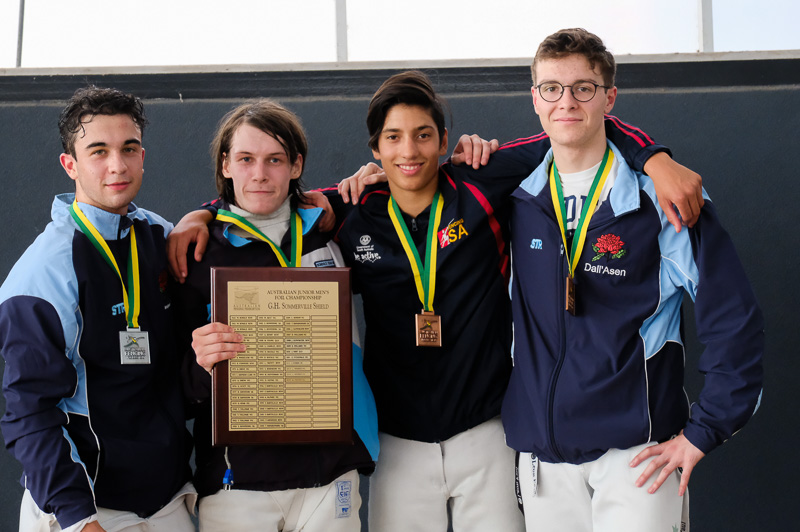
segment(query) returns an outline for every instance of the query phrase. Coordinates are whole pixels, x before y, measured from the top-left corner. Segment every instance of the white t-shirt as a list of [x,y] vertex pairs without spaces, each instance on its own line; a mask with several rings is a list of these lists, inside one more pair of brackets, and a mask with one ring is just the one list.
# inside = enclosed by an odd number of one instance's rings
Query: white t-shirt
[[[268,215],[257,215],[249,212],[234,205],[230,205],[230,211],[244,218],[252,224],[277,245],[280,245],[282,239],[289,229],[290,223],[290,199],[288,196],[278,209]],[[234,225],[228,229],[231,233],[244,238],[252,238],[251,234]]]
[[[564,197],[568,235],[569,239],[577,226],[582,209],[596,174],[602,162],[600,160],[596,165],[583,171],[568,174],[559,172]],[[606,200],[614,184],[619,166],[619,161],[615,156],[610,171],[600,195],[597,208]]]

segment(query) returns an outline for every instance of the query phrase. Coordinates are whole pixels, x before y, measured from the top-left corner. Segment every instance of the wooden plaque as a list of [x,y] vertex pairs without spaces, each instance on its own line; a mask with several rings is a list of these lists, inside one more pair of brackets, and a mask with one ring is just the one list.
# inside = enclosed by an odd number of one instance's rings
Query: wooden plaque
[[212,372],[212,445],[327,443],[352,443],[353,416],[350,269],[346,268],[225,268],[211,268],[211,320],[230,324],[243,336],[247,349],[231,360],[216,364]]

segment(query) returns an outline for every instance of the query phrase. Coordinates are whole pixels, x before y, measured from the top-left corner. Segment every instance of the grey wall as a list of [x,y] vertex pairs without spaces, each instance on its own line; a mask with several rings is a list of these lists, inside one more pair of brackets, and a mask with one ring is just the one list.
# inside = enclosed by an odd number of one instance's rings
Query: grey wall
[[[800,196],[794,169],[798,145],[795,135],[800,129],[800,61],[653,65],[621,65],[617,84],[621,89],[614,113],[672,148],[675,158],[703,175],[705,185],[735,243],[766,315],[768,345],[762,408],[743,431],[702,461],[691,478],[692,520],[695,530],[794,530],[789,518],[797,490],[794,446],[799,432],[795,411],[800,397],[794,378],[799,372],[797,312],[798,288],[793,273],[797,265],[800,236],[788,223]],[[242,98],[257,95],[274,96],[301,116],[310,137],[310,150],[304,180],[311,187],[328,184],[349,174],[371,159],[364,120],[368,98],[390,71],[365,72],[263,73],[233,76],[123,76],[94,78],[89,80],[134,91],[144,97],[151,124],[145,133],[145,182],[137,203],[174,220],[215,194],[207,147],[217,120]],[[49,220],[49,207],[54,194],[72,189],[72,184],[60,167],[56,120],[64,99],[87,79],[55,76],[50,78],[0,77],[0,179],[3,191],[3,229],[0,233],[0,278],[4,278],[11,266]],[[476,132],[505,141],[541,131],[530,102],[528,73],[522,68],[488,69],[445,69],[430,73],[450,102],[455,119],[450,136],[453,141],[463,132]],[[0,531],[16,530],[18,506],[22,491],[17,482],[21,467],[5,452],[0,450]],[[687,389],[694,398],[703,382],[695,367],[702,349],[693,338],[693,326],[687,325]]]

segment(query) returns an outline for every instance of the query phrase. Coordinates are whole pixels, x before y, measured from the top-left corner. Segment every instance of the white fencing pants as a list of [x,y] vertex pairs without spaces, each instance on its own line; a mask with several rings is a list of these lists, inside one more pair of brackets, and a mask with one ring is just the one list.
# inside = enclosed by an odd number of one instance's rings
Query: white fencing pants
[[379,532],[446,532],[448,524],[447,505],[451,508],[453,531],[458,532],[484,532],[489,531],[520,532],[524,530],[523,518],[518,508],[514,492],[514,451],[506,446],[502,424],[499,418],[495,418],[440,443],[427,443],[399,438],[384,433],[380,434],[381,453],[375,472],[370,480],[369,515],[369,530]]
[[540,461],[529,453],[519,453],[519,483],[524,510],[526,527],[529,532],[689,532],[688,509],[688,489],[683,498],[678,495],[680,474],[674,471],[654,494],[647,493],[647,488],[654,481],[655,475],[641,488],[634,484],[652,458],[646,460],[634,469],[628,463],[650,443],[624,450],[612,449],[594,461],[578,465],[563,463],[554,464]]

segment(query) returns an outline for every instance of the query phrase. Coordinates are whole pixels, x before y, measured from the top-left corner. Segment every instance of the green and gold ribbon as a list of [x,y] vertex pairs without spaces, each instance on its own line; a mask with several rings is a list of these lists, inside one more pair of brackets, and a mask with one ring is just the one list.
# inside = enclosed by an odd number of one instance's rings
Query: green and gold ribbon
[[138,253],[134,227],[130,227],[130,250],[127,263],[127,288],[115,259],[105,240],[96,228],[81,210],[76,200],[69,207],[70,214],[83,233],[90,241],[108,264],[117,274],[121,282],[127,323],[129,328],[139,329],[138,319],[140,312],[140,296],[141,292],[140,281]]
[[579,220],[573,237],[571,251],[568,247],[566,235],[567,225],[566,209],[561,182],[555,162],[551,165],[549,178],[550,182],[551,196],[562,237],[565,251],[569,265],[569,277],[574,278],[574,273],[584,246],[589,223],[596,209],[601,194],[613,164],[614,156],[613,152],[607,147],[602,161],[598,169],[586,199],[583,205]]
[[283,252],[280,247],[250,222],[244,218],[234,213],[224,209],[219,209],[217,213],[216,219],[225,222],[231,223],[248,233],[261,240],[267,243],[275,254],[282,268],[283,267],[297,267],[301,265],[302,249],[302,222],[298,213],[294,212],[290,218],[291,248],[291,252],[292,260],[290,261]]
[[412,269],[418,294],[424,310],[433,312],[433,304],[435,288],[438,242],[437,233],[441,218],[443,207],[442,193],[437,191],[430,209],[430,215],[426,240],[426,260],[424,266],[421,260],[409,232],[399,208],[393,198],[389,198],[388,209],[390,217],[407,256]]

